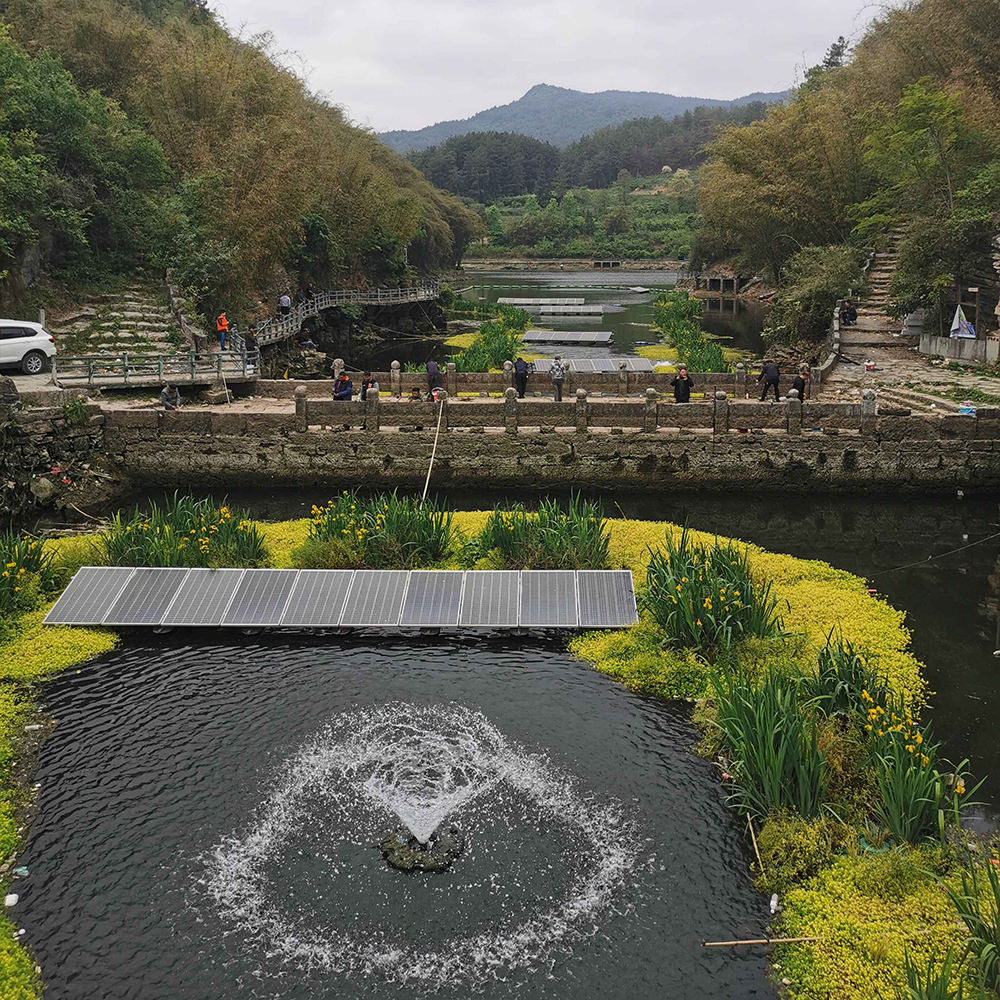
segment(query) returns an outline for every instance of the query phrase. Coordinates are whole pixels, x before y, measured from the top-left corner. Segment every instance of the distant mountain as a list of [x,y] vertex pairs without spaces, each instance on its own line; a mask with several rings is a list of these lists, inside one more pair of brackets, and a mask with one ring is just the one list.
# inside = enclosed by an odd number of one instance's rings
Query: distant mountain
[[756,101],[771,103],[785,100],[788,93],[756,93],[730,101],[714,99],[685,97],[647,92],[608,91],[597,93],[588,93],[542,84],[533,87],[519,100],[481,112],[467,119],[443,122],[417,130],[401,130],[382,133],[380,139],[398,152],[423,150],[453,137],[473,132],[514,132],[564,147],[601,127],[617,125],[629,119],[655,117],[672,118],[698,106],[733,107]]

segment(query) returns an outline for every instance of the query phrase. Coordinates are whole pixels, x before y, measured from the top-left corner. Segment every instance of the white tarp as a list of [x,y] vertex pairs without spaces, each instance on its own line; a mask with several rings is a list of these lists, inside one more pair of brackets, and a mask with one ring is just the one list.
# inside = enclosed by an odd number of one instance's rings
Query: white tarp
[[967,319],[961,304],[957,307],[950,333],[950,338],[955,338],[976,339],[976,332],[973,326]]

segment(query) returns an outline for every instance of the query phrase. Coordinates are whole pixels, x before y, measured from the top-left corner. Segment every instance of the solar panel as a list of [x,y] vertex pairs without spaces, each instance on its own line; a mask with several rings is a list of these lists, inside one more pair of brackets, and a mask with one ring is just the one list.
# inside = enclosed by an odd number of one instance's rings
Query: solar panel
[[159,625],[189,571],[187,568],[138,568],[103,620],[105,625]]
[[291,594],[281,625],[286,626],[334,627],[339,625],[354,575],[353,570],[302,570]]
[[576,576],[574,571],[524,571],[521,575],[521,606],[520,623],[522,627],[578,627]]
[[459,620],[464,574],[459,571],[421,571],[411,573],[409,584],[399,621],[400,626],[414,626],[433,627],[456,626]]
[[515,571],[482,571],[467,573],[460,617],[460,626],[475,627],[517,628],[519,615],[519,573]]
[[384,571],[358,570],[355,575],[341,621],[341,625],[366,626],[397,626],[410,574],[406,571]]
[[498,304],[516,306],[531,306],[552,305],[581,306],[585,304],[585,298],[581,297],[577,298],[570,297],[566,298],[524,298],[502,297],[497,299]]
[[160,624],[166,626],[218,626],[222,619],[245,573],[243,569],[226,568],[218,569],[195,568],[190,571],[178,590],[174,599],[164,615]]
[[614,338],[612,333],[603,331],[595,332],[567,331],[538,331],[528,330],[523,337],[523,341],[531,343],[571,343],[610,344]]
[[295,570],[277,570],[253,569],[246,572],[222,621],[222,625],[253,627],[279,625],[299,571]]
[[590,628],[605,628],[626,627],[638,622],[632,572],[626,571],[579,571],[578,576],[580,626]]
[[133,573],[133,567],[82,567],[76,573],[64,592],[45,618],[45,624],[90,625],[99,625]]

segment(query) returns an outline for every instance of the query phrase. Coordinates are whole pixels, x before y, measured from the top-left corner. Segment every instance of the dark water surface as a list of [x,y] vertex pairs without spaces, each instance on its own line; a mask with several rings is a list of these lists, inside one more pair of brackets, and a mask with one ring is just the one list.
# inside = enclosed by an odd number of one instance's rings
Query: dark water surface
[[[748,884],[745,847],[724,804],[713,766],[689,752],[695,734],[682,708],[645,701],[568,657],[557,641],[377,641],[330,636],[250,638],[227,646],[174,633],[112,654],[47,686],[47,705],[60,724],[40,753],[41,808],[22,861],[32,872],[15,886],[23,897],[17,911],[55,1000],[365,997],[422,995],[443,979],[438,996],[739,998],[771,995],[762,954],[752,949],[702,949],[700,940],[759,936],[766,926],[766,903]],[[335,780],[295,783],[322,747],[334,771],[350,755],[323,730],[335,720],[349,737],[367,712],[400,700],[420,707],[457,703],[485,715],[484,727],[515,747],[529,784],[501,781],[454,814],[469,840],[465,854],[443,875],[406,875],[386,867],[376,843],[395,824],[390,813]],[[586,895],[605,865],[629,860],[604,898]],[[238,913],[219,902],[234,899],[233,884],[256,886]],[[266,857],[252,853],[268,835],[278,843]],[[555,912],[568,915],[566,927],[550,922]],[[260,933],[278,921],[282,934]]]

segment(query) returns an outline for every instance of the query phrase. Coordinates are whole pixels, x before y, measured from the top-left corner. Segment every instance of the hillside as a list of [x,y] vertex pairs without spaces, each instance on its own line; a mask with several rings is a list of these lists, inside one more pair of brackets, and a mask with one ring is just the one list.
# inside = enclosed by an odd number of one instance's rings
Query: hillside
[[533,87],[519,100],[481,112],[467,119],[442,122],[417,130],[401,130],[382,133],[380,139],[398,152],[420,150],[439,144],[450,138],[472,132],[514,132],[564,147],[601,127],[618,125],[630,119],[660,116],[669,119],[700,106],[717,107],[733,107],[757,101],[769,103],[785,100],[786,93],[755,93],[732,101],[645,92],[611,91],[588,93],[542,84]]

